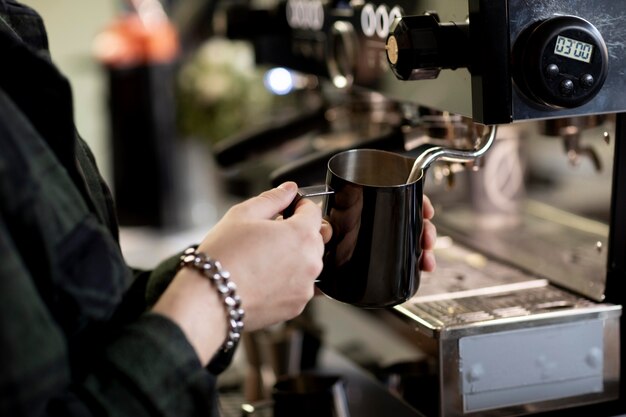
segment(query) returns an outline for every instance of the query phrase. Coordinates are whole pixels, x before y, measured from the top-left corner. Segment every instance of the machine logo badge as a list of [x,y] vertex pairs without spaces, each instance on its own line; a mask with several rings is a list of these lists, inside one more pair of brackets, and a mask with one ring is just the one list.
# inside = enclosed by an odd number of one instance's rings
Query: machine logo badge
[[286,10],[286,15],[289,26],[293,29],[301,29],[317,31],[323,29],[324,19],[324,8],[321,0],[288,0]]

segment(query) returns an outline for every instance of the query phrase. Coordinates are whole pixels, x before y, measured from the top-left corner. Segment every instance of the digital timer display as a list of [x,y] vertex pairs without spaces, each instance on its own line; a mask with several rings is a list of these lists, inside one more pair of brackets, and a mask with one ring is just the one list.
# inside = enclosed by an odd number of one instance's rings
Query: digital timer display
[[554,51],[555,54],[583,62],[590,63],[594,45],[559,35],[557,39]]

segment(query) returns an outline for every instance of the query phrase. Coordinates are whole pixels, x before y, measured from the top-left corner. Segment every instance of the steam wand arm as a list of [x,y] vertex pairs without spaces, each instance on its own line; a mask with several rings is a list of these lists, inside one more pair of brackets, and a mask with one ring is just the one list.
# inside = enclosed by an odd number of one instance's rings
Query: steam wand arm
[[418,155],[407,180],[407,183],[417,180],[420,176],[423,170],[427,169],[432,163],[438,160],[461,163],[466,162],[470,162],[484,155],[490,148],[495,141],[497,130],[497,126],[491,125],[480,141],[483,143],[473,150],[465,150],[455,149],[427,143],[419,146],[410,152]]

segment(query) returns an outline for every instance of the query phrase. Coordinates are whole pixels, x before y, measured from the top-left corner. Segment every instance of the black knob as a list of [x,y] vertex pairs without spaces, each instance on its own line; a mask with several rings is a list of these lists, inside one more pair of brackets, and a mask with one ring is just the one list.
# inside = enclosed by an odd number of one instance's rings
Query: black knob
[[595,81],[594,77],[590,74],[583,74],[580,79],[580,82],[584,89],[585,88],[589,88],[593,87]]
[[559,87],[560,89],[561,95],[566,96],[567,96],[571,95],[574,91],[575,86],[572,80],[568,79],[563,79],[565,80],[562,80]]
[[395,19],[390,28],[390,34],[387,39],[386,45],[388,61],[393,72],[397,78],[404,80],[432,78],[436,78],[441,69],[454,69],[469,66],[469,25],[465,23],[440,23],[438,17],[433,14],[418,16],[407,16]]
[[560,75],[560,71],[559,67],[555,64],[549,64],[546,68],[545,73],[546,75],[549,79],[553,79]]

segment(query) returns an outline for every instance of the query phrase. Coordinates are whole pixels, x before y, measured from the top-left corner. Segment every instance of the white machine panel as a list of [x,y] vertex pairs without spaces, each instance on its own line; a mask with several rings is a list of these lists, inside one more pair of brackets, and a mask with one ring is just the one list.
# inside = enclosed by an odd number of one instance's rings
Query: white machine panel
[[580,322],[546,326],[459,338],[459,350],[464,406],[465,413],[539,401],[557,399],[589,393],[603,392],[603,320],[591,320]]

